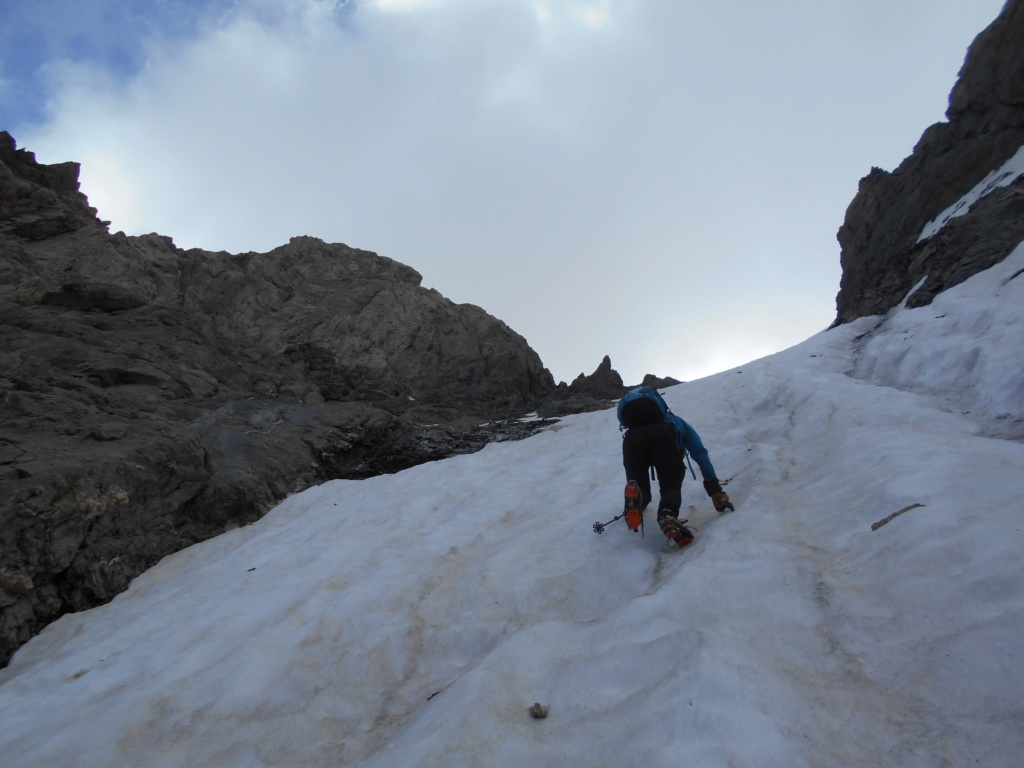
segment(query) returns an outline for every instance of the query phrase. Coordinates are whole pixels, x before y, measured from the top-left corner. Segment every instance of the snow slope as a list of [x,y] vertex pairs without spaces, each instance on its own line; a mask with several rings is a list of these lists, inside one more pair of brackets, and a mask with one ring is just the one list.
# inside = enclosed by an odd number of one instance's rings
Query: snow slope
[[[167,558],[106,607],[61,618],[20,651],[0,677],[0,753],[7,768],[90,766],[260,767],[531,766],[1019,766],[1024,752],[1024,571],[1021,567],[1024,446],[1021,441],[1024,344],[1024,247],[1004,262],[938,297],[931,306],[860,320],[738,369],[667,390],[667,399],[701,434],[738,510],[719,518],[692,477],[684,486],[684,512],[700,530],[695,544],[681,552],[667,550],[649,512],[645,539],[616,523],[598,537],[590,527],[620,512],[623,480],[614,411],[579,415],[527,440],[364,481],[335,481],[293,496],[260,521]],[[535,701],[550,707],[550,717],[534,721],[526,710]],[[874,531],[871,525],[907,509]]]

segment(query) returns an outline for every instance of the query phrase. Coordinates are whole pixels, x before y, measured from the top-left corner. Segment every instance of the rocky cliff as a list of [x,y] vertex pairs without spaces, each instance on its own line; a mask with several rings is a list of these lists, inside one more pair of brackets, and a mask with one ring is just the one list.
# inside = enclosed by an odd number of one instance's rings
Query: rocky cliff
[[480,448],[491,440],[526,436],[534,427],[512,420],[555,390],[552,377],[523,338],[476,306],[458,305],[425,288],[415,270],[369,252],[302,236],[268,253],[231,254],[177,249],[169,237],[112,235],[78,189],[78,164],[41,165],[4,132],[0,142],[0,664],[34,632],[63,613],[90,607],[110,599],[164,555],[258,517],[287,494],[327,479],[365,477]]
[[839,233],[843,274],[837,301],[837,324],[863,316],[882,313],[899,303],[923,278],[923,285],[910,297],[909,306],[927,305],[937,293],[1002,260],[1024,237],[1024,181],[1002,186],[977,200],[965,214],[952,219],[936,233],[921,239],[925,227],[1011,158],[1024,143],[1024,0],[1009,0],[996,20],[973,41],[949,100],[948,121],[928,127],[910,156],[892,174],[876,168],[862,180]]

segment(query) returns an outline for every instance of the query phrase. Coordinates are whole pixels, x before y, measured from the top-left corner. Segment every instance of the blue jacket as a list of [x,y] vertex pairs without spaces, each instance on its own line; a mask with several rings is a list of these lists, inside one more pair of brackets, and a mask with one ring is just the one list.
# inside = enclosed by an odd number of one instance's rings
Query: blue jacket
[[686,452],[699,466],[704,480],[717,479],[716,473],[710,460],[708,452],[697,432],[685,420],[675,416],[682,428],[681,432]]

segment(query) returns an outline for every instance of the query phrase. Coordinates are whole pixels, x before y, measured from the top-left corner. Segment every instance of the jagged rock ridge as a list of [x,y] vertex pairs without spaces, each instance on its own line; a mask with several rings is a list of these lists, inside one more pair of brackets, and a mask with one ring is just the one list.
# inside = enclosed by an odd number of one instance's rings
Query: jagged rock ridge
[[[588,412],[608,408],[631,387],[624,385],[619,373],[613,369],[610,357],[606,355],[595,371],[589,375],[580,374],[570,383],[560,382],[557,388],[537,409],[538,415],[545,417],[556,417],[574,413]],[[646,374],[641,384],[658,388],[673,386],[682,382],[670,377],[660,378],[652,374]]]

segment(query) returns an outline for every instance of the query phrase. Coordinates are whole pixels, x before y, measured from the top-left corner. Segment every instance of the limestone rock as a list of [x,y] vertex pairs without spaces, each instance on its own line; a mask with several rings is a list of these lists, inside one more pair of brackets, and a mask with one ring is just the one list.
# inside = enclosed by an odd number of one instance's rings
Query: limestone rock
[[370,252],[302,236],[268,253],[237,254],[179,249],[167,236],[110,234],[78,189],[78,164],[40,165],[6,133],[0,136],[0,663],[42,626],[65,612],[89,608],[113,598],[139,573],[173,551],[257,519],[284,496],[330,478],[363,478],[478,449],[493,440],[521,438],[544,424],[514,421],[555,389],[552,377],[523,338],[476,306],[457,305],[423,286],[416,270]]
[[656,389],[663,389],[683,383],[672,377],[667,377],[661,378],[649,373],[644,376],[642,381],[642,385],[652,387]]
[[621,377],[618,372],[612,369],[611,361],[609,356],[605,356],[596,370],[589,376],[585,376],[581,373],[569,386],[569,390],[578,395],[582,395],[605,399],[618,399],[626,391]]
[[947,116],[950,121],[928,127],[910,156],[892,173],[875,168],[862,181],[838,234],[843,272],[837,303],[837,324],[863,316],[882,313],[899,303],[924,276],[928,278],[922,290],[916,292],[910,304],[928,303],[935,294],[1002,260],[1024,236],[1024,213],[1021,202],[1021,182],[982,199],[967,215],[954,220],[933,239],[917,242],[925,225],[958,200],[1024,146],[1024,0],[1009,0],[996,20],[973,41],[951,96]]
[[556,389],[537,407],[537,414],[544,418],[555,418],[571,414],[590,412],[610,408],[625,391],[620,374],[612,368],[610,358],[606,355],[596,370],[588,376],[581,373],[571,384],[560,383]]
[[[567,415],[607,409],[615,406],[618,400],[631,386],[624,385],[620,374],[612,368],[610,357],[606,355],[595,371],[588,376],[581,373],[572,383],[567,385],[563,381],[537,408],[537,414],[544,418],[555,418]],[[660,389],[682,383],[671,377],[660,378],[652,374],[646,374],[641,384]]]
[[74,231],[86,225],[96,225],[95,210],[88,206],[87,198],[79,191],[78,179],[80,168],[78,163],[65,163],[50,165],[37,164],[33,153],[17,149],[13,137],[4,130],[0,135],[0,233],[11,234],[30,240],[44,239],[60,233]]

